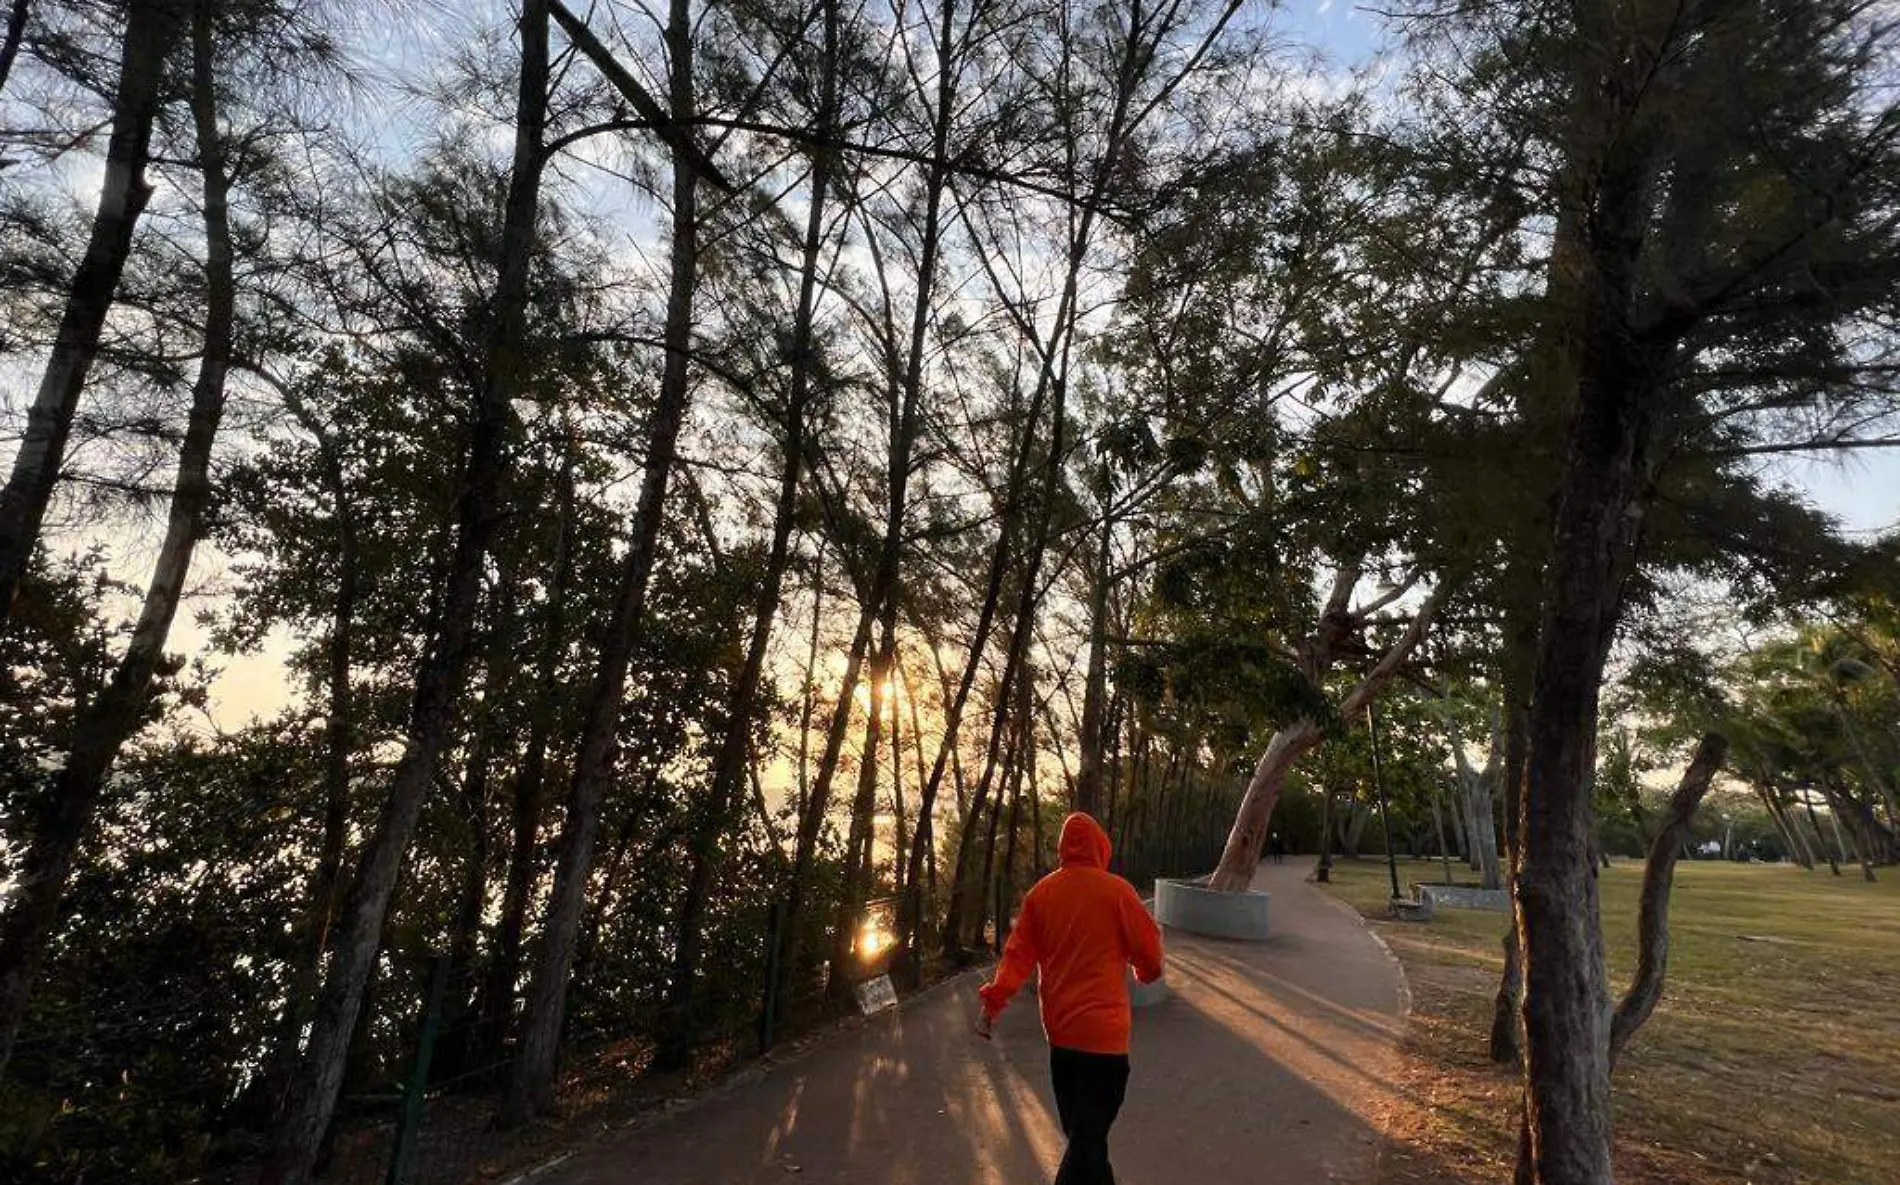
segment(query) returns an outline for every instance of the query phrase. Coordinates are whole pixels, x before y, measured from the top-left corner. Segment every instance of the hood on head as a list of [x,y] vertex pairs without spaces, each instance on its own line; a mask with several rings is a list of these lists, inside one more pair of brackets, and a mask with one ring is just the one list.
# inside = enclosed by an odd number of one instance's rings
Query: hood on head
[[1064,865],[1078,865],[1107,869],[1112,849],[1109,836],[1096,820],[1086,812],[1075,812],[1066,817],[1061,833],[1059,845],[1060,862]]

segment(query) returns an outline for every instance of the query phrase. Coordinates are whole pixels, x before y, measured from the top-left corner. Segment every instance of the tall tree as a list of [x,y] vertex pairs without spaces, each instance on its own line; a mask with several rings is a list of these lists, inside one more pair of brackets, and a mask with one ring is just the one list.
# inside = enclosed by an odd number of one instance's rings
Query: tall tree
[[[543,949],[532,981],[522,1039],[499,1115],[503,1123],[520,1124],[551,1102],[568,983],[584,895],[598,833],[601,798],[612,773],[628,668],[641,634],[669,482],[689,401],[695,291],[699,280],[699,167],[675,150],[671,198],[670,274],[663,334],[664,361],[658,400],[651,412],[640,489],[606,634],[602,638],[575,754],[556,857],[555,880],[543,929]],[[673,126],[690,129],[698,111],[694,59],[694,14],[689,0],[671,0],[664,32],[668,59],[668,112]],[[581,23],[560,8],[561,25],[625,97],[630,80]]]
[[406,851],[455,722],[456,704],[468,668],[483,570],[502,518],[497,494],[507,467],[506,445],[525,368],[529,274],[546,155],[543,140],[549,97],[547,0],[526,0],[519,22],[520,54],[514,120],[514,146],[482,378],[470,419],[467,457],[457,494],[454,548],[443,580],[440,618],[416,676],[412,709],[402,751],[375,828],[358,859],[354,880],[335,937],[317,1011],[291,1096],[295,1100],[278,1133],[266,1180],[297,1185],[309,1179],[335,1106],[365,986],[381,945],[383,924]]
[[[133,246],[134,233],[153,191],[146,177],[155,122],[168,96],[167,64],[183,35],[193,0],[131,0],[127,7],[103,178],[85,250],[66,290],[64,309],[6,485],[0,492],[0,614],[10,613],[21,578],[40,539],[41,527],[62,470],[73,419],[100,348],[101,334]],[[24,20],[26,4],[16,3],[13,19]]]

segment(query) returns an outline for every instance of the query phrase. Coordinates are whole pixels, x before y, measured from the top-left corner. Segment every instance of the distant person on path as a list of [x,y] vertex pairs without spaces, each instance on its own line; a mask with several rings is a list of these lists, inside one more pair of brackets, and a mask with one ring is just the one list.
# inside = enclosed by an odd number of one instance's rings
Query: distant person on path
[[1109,836],[1091,816],[1077,811],[1066,818],[1059,841],[1060,868],[1037,883],[1026,896],[992,981],[979,990],[983,1010],[976,1031],[987,1040],[997,1017],[1035,969],[1039,972],[1040,1013],[1051,1050],[1051,1071],[1060,1122],[1068,1142],[1055,1185],[1114,1185],[1106,1139],[1124,1100],[1130,1070],[1128,1054],[1132,1017],[1125,972],[1131,964],[1140,983],[1153,983],[1161,977],[1163,957],[1159,929],[1129,882],[1107,871],[1111,849]]

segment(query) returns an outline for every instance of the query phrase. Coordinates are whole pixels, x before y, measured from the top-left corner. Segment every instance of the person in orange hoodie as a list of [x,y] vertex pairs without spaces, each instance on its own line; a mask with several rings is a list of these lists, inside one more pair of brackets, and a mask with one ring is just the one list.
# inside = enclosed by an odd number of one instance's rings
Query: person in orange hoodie
[[1059,845],[1061,867],[1038,882],[1025,897],[993,979],[978,991],[983,1006],[977,1032],[987,1040],[997,1017],[1035,969],[1039,973],[1040,1014],[1051,1053],[1051,1071],[1059,1118],[1068,1142],[1055,1185],[1113,1185],[1106,1140],[1123,1102],[1130,1070],[1128,1054],[1132,1019],[1125,972],[1131,965],[1142,984],[1153,983],[1162,975],[1163,954],[1159,929],[1129,882],[1107,870],[1112,844],[1102,827],[1089,814],[1076,812],[1065,819]]

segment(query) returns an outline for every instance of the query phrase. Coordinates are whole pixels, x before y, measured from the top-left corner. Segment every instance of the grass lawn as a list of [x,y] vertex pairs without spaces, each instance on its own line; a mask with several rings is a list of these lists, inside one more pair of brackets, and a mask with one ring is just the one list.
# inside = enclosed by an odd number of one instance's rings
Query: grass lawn
[[[1672,948],[1664,1000],[1621,1060],[1616,1079],[1618,1180],[1626,1185],[1702,1185],[1706,1183],[1888,1185],[1900,1182],[1900,870],[1886,870],[1879,885],[1786,867],[1693,862],[1679,866],[1671,908]],[[1415,998],[1407,1043],[1406,1113],[1393,1117],[1397,1144],[1383,1179],[1393,1185],[1507,1181],[1515,1147],[1516,1069],[1491,1066],[1486,1055],[1492,1001],[1502,964],[1503,915],[1441,910],[1430,924],[1400,923],[1383,917],[1389,884],[1383,859],[1336,865],[1334,891],[1368,917],[1405,965]],[[1603,908],[1613,994],[1619,994],[1633,965],[1639,863],[1623,862],[1603,875]],[[1400,862],[1401,883],[1442,880],[1439,863]]]

